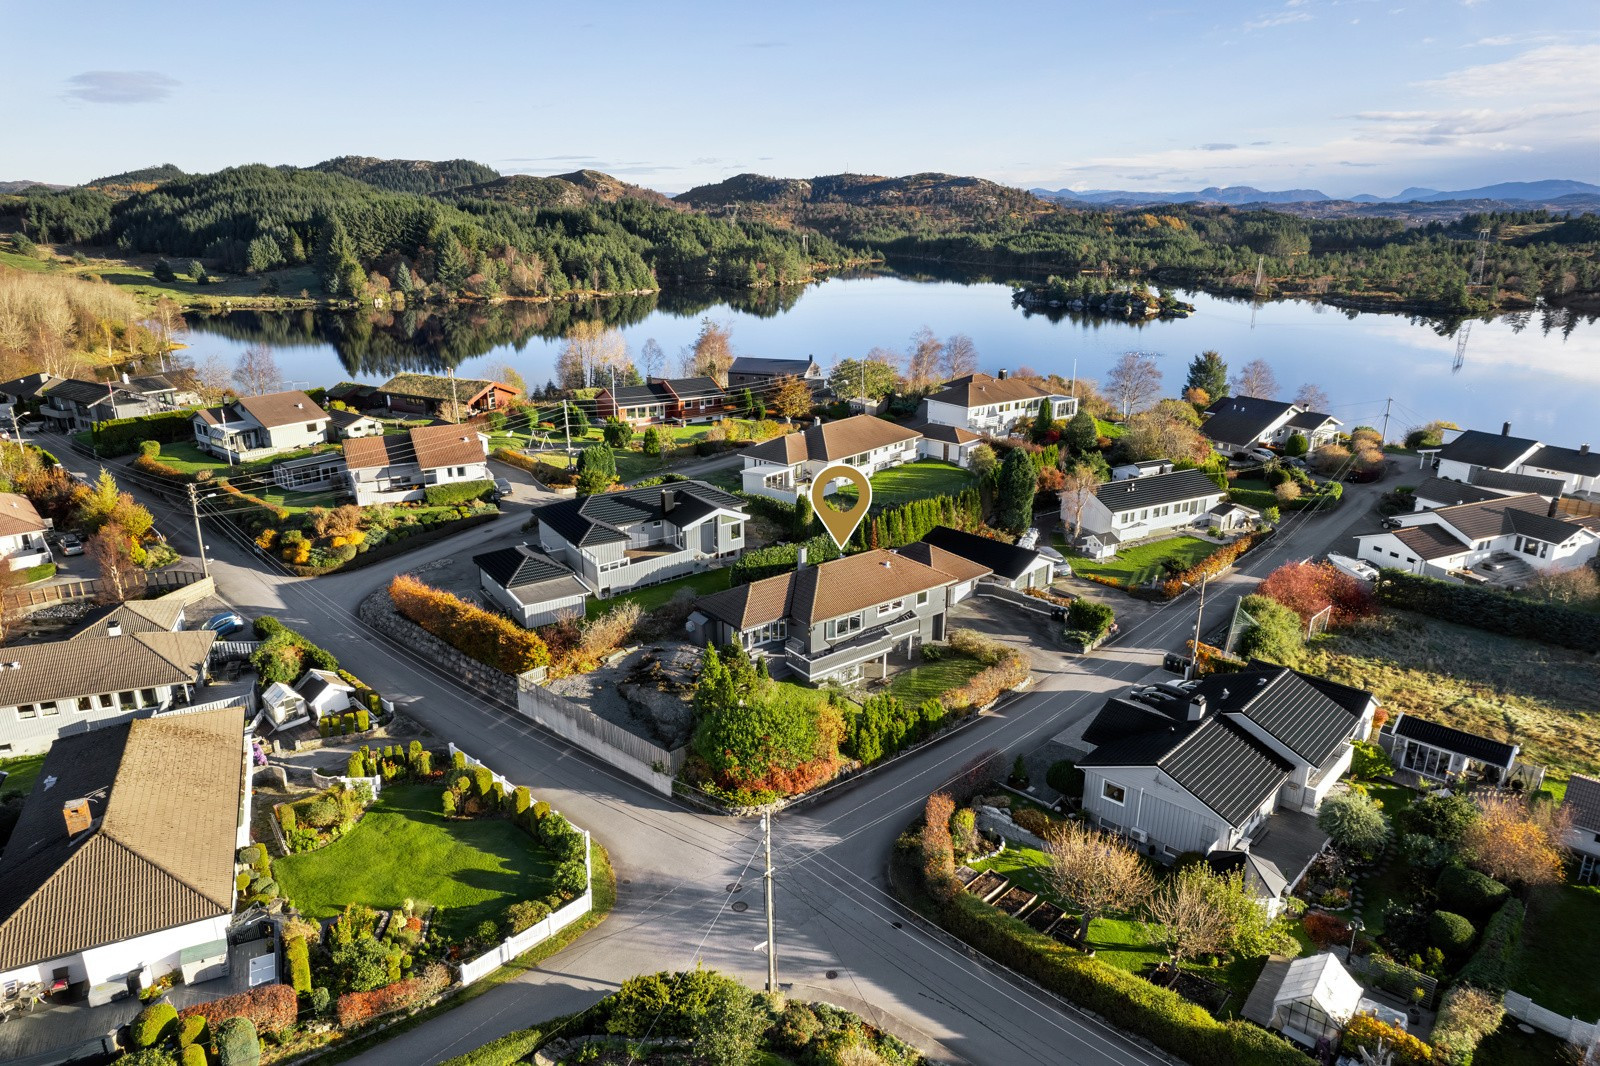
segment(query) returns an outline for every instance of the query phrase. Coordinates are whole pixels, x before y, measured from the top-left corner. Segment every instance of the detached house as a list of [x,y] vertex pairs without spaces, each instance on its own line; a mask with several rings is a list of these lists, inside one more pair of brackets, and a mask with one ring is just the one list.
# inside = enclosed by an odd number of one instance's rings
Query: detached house
[[51,561],[53,557],[44,537],[51,524],[41,517],[32,503],[25,497],[15,493],[0,492],[0,557],[4,558],[6,568],[13,571],[35,566]]
[[774,383],[786,377],[798,378],[814,391],[824,387],[824,377],[822,369],[814,358],[792,359],[764,358],[741,356],[735,358],[728,372],[728,390],[747,388],[755,389]]
[[1564,495],[1600,497],[1600,452],[1593,452],[1587,442],[1576,449],[1544,444],[1538,440],[1510,436],[1511,423],[1506,422],[1499,435],[1475,430],[1464,431],[1437,449],[1426,450],[1434,453],[1434,466],[1440,478],[1476,484],[1485,471],[1525,475],[1560,481]]
[[1037,417],[1043,405],[1048,405],[1057,423],[1071,419],[1077,414],[1078,402],[1075,397],[1050,392],[1025,381],[1009,378],[1006,370],[1000,370],[998,376],[976,373],[946,382],[939,391],[927,397],[922,405],[922,416],[930,423],[960,427],[975,433],[999,436],[1007,436],[1020,419]]
[[855,415],[837,421],[815,424],[801,431],[769,440],[743,451],[741,478],[745,492],[793,503],[801,493],[810,493],[813,480],[828,466],[839,462],[854,467],[870,478],[875,473],[917,459],[921,437],[916,431],[869,415]]
[[891,655],[909,660],[921,644],[945,640],[948,590],[957,577],[891,551],[873,550],[812,566],[802,564],[798,570],[699,598],[688,624],[696,642],[722,645],[736,642],[767,659],[773,676],[792,676],[811,684],[832,680],[845,684],[884,675]]
[[597,416],[602,419],[617,418],[635,425],[648,425],[667,421],[704,422],[719,420],[733,411],[725,391],[710,377],[653,378],[644,385],[601,389],[595,400]]
[[[942,553],[957,556],[989,571],[983,582],[1018,591],[1029,588],[1048,589],[1054,578],[1054,562],[1040,552],[946,526],[939,526],[928,532],[919,543],[930,546]],[[914,544],[900,550],[905,553],[918,547]],[[939,563],[929,563],[939,569]]]
[[334,409],[329,411],[330,426],[334,435],[340,440],[360,437],[384,435],[384,424],[372,416],[358,411]]
[[1572,852],[1577,864],[1576,881],[1580,883],[1600,882],[1600,780],[1586,775],[1573,774],[1569,780],[1563,804],[1571,814],[1571,823],[1564,842]]
[[1473,734],[1402,712],[1386,724],[1379,737],[1380,744],[1388,751],[1395,766],[1433,780],[1443,781],[1467,775],[1481,777],[1492,783],[1508,782],[1513,777],[1520,749],[1517,744],[1509,744]]
[[0,383],[0,419],[10,423],[14,412],[19,418],[23,412],[17,409],[19,405],[28,407],[42,400],[44,394],[57,379],[47,372],[41,372]]
[[442,417],[450,413],[449,404],[460,405],[462,418],[508,407],[518,398],[518,391],[508,385],[493,381],[411,373],[397,374],[379,387],[366,402],[398,412],[423,414],[433,417]]
[[1223,397],[1215,401],[1204,412],[1200,430],[1222,455],[1236,455],[1261,446],[1282,446],[1295,434],[1305,437],[1311,449],[1332,442],[1342,422],[1329,415],[1311,411],[1303,405],[1253,397]]
[[479,570],[481,588],[504,610],[522,625],[529,628],[555,622],[564,617],[580,617],[583,613],[590,590],[566,567],[525,545],[514,546],[474,556],[473,561]]
[[177,970],[188,985],[228,974],[227,930],[234,917],[236,850],[249,843],[249,750],[244,733],[244,709],[238,706],[131,722],[63,737],[50,749],[0,861],[0,987],[37,982],[52,992],[84,987],[93,1006],[144,988]]
[[242,462],[325,443],[329,438],[330,416],[304,392],[298,390],[242,397],[220,406],[197,411],[192,418],[196,447],[228,462]]
[[487,437],[472,426],[448,424],[415,428],[405,434],[357,438],[346,441],[344,453],[349,485],[359,506],[424,499],[428,487],[454,483],[491,480]]
[[538,522],[538,550],[573,571],[586,587],[601,597],[708,568],[719,560],[730,560],[742,553],[747,516],[742,500],[703,482],[685,481],[580,497],[535,508],[533,513]]
[[73,378],[52,380],[44,394],[45,401],[39,412],[56,431],[64,433],[87,432],[98,422],[147,415],[166,409],[163,405],[121,382],[96,382]]
[[[1231,525],[1238,520],[1230,514],[1212,513],[1214,509],[1230,510],[1224,505],[1228,494],[1202,470],[1178,470],[1110,481],[1081,496],[1082,549],[1093,558],[1108,558],[1129,542],[1174,532],[1189,526]],[[1078,501],[1070,501],[1063,506],[1076,507]]]
[[1538,494],[1525,493],[1397,515],[1393,520],[1400,527],[1357,537],[1357,558],[1379,567],[1390,567],[1434,578],[1515,585],[1539,572],[1572,568],[1593,559],[1600,548],[1600,532],[1587,521],[1555,513],[1554,505]]

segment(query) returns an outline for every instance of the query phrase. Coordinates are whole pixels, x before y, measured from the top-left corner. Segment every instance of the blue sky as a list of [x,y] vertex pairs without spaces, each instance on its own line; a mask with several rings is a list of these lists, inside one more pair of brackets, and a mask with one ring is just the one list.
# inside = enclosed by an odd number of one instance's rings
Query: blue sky
[[1291,0],[1132,4],[831,3],[412,3],[137,4],[8,5],[6,62],[0,66],[0,178],[72,182],[163,161],[197,172],[247,162],[310,164],[335,155],[477,159],[504,172],[555,173],[590,166],[669,193],[745,171],[796,177],[845,171],[891,174],[930,170],[975,174],[1022,186],[1164,190],[1231,184],[1392,194],[1409,185],[1451,188],[1555,176],[1600,181],[1600,13],[1594,0]]

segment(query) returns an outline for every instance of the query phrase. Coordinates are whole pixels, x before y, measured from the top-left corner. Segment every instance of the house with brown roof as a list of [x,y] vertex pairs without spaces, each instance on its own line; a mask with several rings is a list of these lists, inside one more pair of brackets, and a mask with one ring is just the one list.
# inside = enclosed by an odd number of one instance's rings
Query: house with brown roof
[[1600,549],[1600,532],[1590,522],[1562,514],[1546,496],[1529,492],[1402,514],[1389,520],[1395,528],[1357,537],[1357,558],[1380,567],[1389,567],[1439,579],[1516,586],[1540,573],[1585,565]]
[[[869,415],[857,415],[831,422],[815,423],[803,430],[772,439],[743,451],[742,487],[745,492],[793,504],[801,493],[810,493],[813,480],[827,466],[840,463],[854,467],[867,476],[917,459],[920,434],[915,430]],[[833,479],[825,491],[832,492],[844,479]]]
[[19,570],[51,561],[52,556],[44,535],[50,524],[39,515],[35,507],[26,497],[11,492],[0,492],[0,554],[9,570]]
[[320,444],[329,441],[330,416],[303,391],[290,391],[241,397],[220,406],[196,411],[192,419],[196,446],[203,451],[232,463],[252,460]]
[[393,377],[375,390],[376,403],[396,412],[425,414],[434,417],[443,417],[451,414],[450,405],[459,405],[460,411],[452,412],[461,418],[508,407],[518,399],[520,393],[510,385],[490,380],[459,378],[450,376],[402,373]]
[[802,563],[795,571],[700,597],[688,623],[692,638],[701,643],[739,643],[754,655],[764,656],[774,677],[792,676],[811,684],[834,680],[846,685],[885,675],[891,659],[910,662],[921,645],[945,640],[950,588],[964,578],[891,551],[873,550],[811,566]]
[[249,843],[250,788],[242,706],[126,722],[61,738],[49,752],[0,861],[0,985],[40,983],[45,989],[85,988],[92,1004],[144,986],[181,968],[186,985],[225,975],[227,969],[193,965],[198,960],[227,959],[226,933],[234,914],[236,849]]
[[488,437],[471,425],[448,424],[413,428],[408,433],[350,439],[345,443],[344,458],[349,486],[359,506],[424,499],[428,488],[445,484],[493,480],[488,465]]
[[939,391],[928,396],[923,402],[922,415],[927,422],[961,427],[974,433],[1001,436],[1008,435],[1020,419],[1036,417],[1047,404],[1057,424],[1070,419],[1077,414],[1078,403],[1075,397],[1049,391],[1022,380],[1011,378],[1003,368],[997,376],[975,373],[945,382]]

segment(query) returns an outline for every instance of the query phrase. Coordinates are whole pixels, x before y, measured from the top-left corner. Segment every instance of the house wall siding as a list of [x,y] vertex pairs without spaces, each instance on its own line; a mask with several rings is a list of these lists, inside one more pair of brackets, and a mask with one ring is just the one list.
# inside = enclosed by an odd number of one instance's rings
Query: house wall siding
[[232,916],[222,915],[217,917],[156,932],[0,973],[0,985],[12,980],[21,982],[50,981],[54,969],[65,966],[68,970],[68,980],[73,983],[87,981],[91,986],[126,977],[143,965],[148,965],[155,977],[177,969],[182,951],[187,948],[224,939]]
[[[43,753],[61,736],[82,733],[99,726],[118,723],[149,716],[172,705],[175,694],[174,685],[155,686],[156,704],[125,710],[115,698],[111,708],[99,707],[99,693],[81,693],[56,697],[62,709],[56,714],[47,716],[37,712],[33,718],[20,718],[16,706],[0,707],[0,757]],[[78,711],[69,705],[85,694],[94,698],[95,708],[86,712]]]
[[[1155,767],[1117,768],[1085,767],[1084,807],[1104,825],[1122,830],[1143,829],[1156,850],[1165,845],[1177,852],[1192,851],[1204,853],[1229,844],[1230,829],[1216,813],[1211,811]],[[1124,789],[1125,801],[1121,806],[1104,797],[1102,785],[1108,781]]]

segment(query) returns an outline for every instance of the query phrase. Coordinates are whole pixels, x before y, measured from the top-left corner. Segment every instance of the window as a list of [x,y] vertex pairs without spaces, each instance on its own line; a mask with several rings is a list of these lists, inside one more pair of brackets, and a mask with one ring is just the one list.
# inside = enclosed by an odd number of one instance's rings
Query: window
[[897,612],[904,609],[904,599],[898,599],[888,603],[879,605],[877,609],[877,613],[879,617]]
[[787,632],[786,620],[778,620],[744,632],[743,641],[745,647],[749,648],[771,642],[786,640]]
[[1119,805],[1125,804],[1125,788],[1107,781],[1102,782],[1102,797]]
[[742,538],[742,524],[738,522],[733,522],[728,527],[728,538],[734,540]]
[[43,716],[55,716],[59,714],[59,706],[55,701],[42,703],[39,708]]
[[924,606],[928,603],[929,595],[928,591],[918,592],[916,602],[919,607]]
[[113,694],[107,693],[98,695],[99,706],[103,709],[109,709],[113,707],[115,702]]
[[157,704],[157,694],[154,688],[140,690],[141,705],[146,706],[151,706]]
[[318,431],[318,427],[316,423],[309,423],[305,425],[305,430],[310,433],[314,433]]
[[81,713],[91,711],[93,708],[94,702],[92,697],[85,696],[78,698],[76,710]]
[[35,705],[31,704],[27,704],[17,707],[18,719],[31,719],[37,717],[37,709]]
[[137,708],[135,693],[130,691],[118,693],[118,698],[121,709],[128,710],[133,710]]
[[860,630],[862,626],[862,619],[859,614],[828,621],[825,625],[825,637],[831,639],[844,636]]

